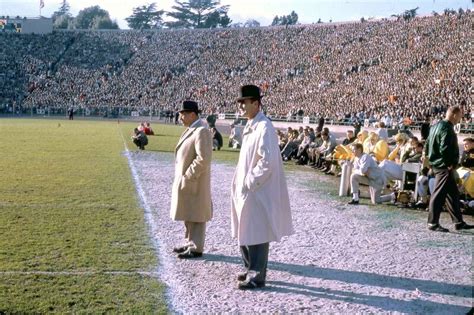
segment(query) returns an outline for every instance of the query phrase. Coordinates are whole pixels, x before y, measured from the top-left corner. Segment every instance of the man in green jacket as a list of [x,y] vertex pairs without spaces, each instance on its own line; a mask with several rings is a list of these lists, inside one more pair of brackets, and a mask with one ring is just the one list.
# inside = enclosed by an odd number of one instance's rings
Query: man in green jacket
[[439,122],[431,128],[425,147],[425,153],[431,167],[435,175],[435,186],[430,200],[429,207],[428,228],[433,231],[444,232],[450,232],[439,224],[440,214],[445,204],[455,226],[455,230],[473,229],[474,226],[466,224],[463,220],[460,209],[459,194],[455,177],[455,170],[459,161],[459,150],[457,136],[454,130],[454,125],[459,123],[462,117],[462,112],[461,108],[457,106],[448,108],[445,119]]

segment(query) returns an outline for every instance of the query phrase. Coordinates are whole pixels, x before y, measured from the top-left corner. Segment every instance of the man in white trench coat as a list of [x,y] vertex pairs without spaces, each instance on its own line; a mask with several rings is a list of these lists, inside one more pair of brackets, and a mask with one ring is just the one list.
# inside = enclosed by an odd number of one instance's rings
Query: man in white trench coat
[[238,239],[242,257],[246,271],[238,274],[238,289],[252,289],[265,286],[269,246],[270,241],[280,241],[282,237],[293,233],[291,214],[288,192],[278,142],[276,131],[269,119],[261,111],[261,100],[260,89],[254,85],[246,85],[241,87],[240,94],[238,101],[241,115],[249,119],[244,129],[241,149],[237,166],[232,183],[231,194],[232,198],[231,203],[232,236]]
[[179,140],[175,150],[175,176],[172,190],[172,194],[170,214],[173,220],[184,221],[186,231],[185,234],[185,244],[173,249],[178,258],[185,259],[201,257],[204,249],[206,222],[212,219],[212,208],[210,183],[212,148],[212,137],[210,132],[199,118],[198,104],[193,101],[184,101],[181,109],[179,113],[179,117],[186,129]]

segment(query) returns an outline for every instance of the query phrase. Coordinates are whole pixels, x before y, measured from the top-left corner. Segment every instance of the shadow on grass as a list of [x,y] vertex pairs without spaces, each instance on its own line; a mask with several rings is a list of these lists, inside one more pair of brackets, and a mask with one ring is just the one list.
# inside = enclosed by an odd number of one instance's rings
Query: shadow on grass
[[[367,286],[373,286],[385,288],[398,289],[413,291],[417,289],[423,293],[449,295],[463,297],[472,297],[472,286],[466,285],[446,283],[428,280],[405,278],[364,272],[344,270],[292,264],[270,261],[268,262],[268,269],[286,272],[296,275],[307,277],[338,281],[345,283],[352,283]],[[329,294],[324,291],[332,291],[331,296],[343,300],[347,299],[351,301],[379,307],[393,311],[405,311],[404,304],[413,302],[392,299],[388,297],[366,296],[359,294],[341,291],[335,291],[310,287],[286,282],[273,281],[268,283],[288,287],[286,288],[274,288],[275,291],[304,289],[310,291],[305,294]],[[202,259],[208,261],[215,261],[228,263],[242,265],[241,257],[210,254],[206,254]],[[434,307],[439,303],[428,301],[419,301],[416,303],[427,303],[426,307]],[[458,312],[465,309],[459,306],[452,306],[454,311]]]

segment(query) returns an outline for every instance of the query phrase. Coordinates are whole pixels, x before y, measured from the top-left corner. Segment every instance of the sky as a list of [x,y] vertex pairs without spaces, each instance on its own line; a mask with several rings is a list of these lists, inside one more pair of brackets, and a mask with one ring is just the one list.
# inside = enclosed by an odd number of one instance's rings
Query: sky
[[[331,21],[338,22],[360,20],[361,17],[370,18],[381,18],[400,13],[408,9],[419,7],[418,15],[430,15],[433,11],[442,12],[447,8],[454,9],[472,9],[472,0],[345,0],[221,0],[221,5],[230,5],[229,15],[233,22],[244,22],[250,19],[254,19],[260,22],[262,26],[270,25],[275,15],[288,15],[293,10],[298,14],[300,23],[304,24],[317,22],[320,17],[323,22]],[[157,2],[157,8],[169,11],[175,0],[66,0],[70,4],[71,12],[75,17],[80,10],[91,6],[98,5],[109,12],[112,19],[117,21],[120,28],[124,29],[128,28],[125,18],[131,15],[133,8],[153,2]],[[0,15],[36,17],[40,14],[39,7],[40,0],[0,0]],[[61,6],[62,0],[43,0],[45,5],[41,11],[41,15],[48,17]]]

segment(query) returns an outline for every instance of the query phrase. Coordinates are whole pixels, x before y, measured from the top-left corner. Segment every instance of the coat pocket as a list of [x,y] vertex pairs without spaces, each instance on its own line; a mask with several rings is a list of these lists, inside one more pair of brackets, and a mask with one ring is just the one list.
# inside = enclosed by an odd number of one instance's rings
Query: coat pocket
[[198,193],[198,182],[196,181],[188,180],[183,176],[181,177],[180,186],[180,190],[185,194],[190,194],[194,195]]

